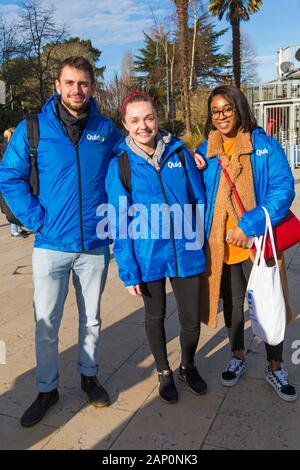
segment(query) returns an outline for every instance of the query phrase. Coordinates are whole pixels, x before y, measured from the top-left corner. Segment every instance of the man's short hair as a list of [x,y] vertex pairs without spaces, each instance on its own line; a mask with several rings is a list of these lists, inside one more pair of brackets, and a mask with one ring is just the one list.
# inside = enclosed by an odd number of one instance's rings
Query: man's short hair
[[91,82],[93,85],[95,82],[95,76],[93,67],[89,61],[85,58],[82,56],[70,56],[62,61],[59,67],[58,72],[58,79],[59,81],[62,73],[62,70],[67,66],[78,69],[88,72],[90,76]]

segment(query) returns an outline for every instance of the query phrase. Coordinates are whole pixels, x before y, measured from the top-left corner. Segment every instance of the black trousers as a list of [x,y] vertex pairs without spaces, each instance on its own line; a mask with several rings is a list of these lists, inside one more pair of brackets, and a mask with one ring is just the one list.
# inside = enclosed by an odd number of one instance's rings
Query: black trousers
[[[186,278],[170,278],[173,291],[174,292],[179,313],[179,318],[181,327],[180,338],[182,357],[181,363],[184,366],[192,365],[199,339],[200,333],[200,276],[194,276]],[[164,324],[166,313],[166,277],[157,281],[141,283],[141,289],[145,306],[145,324],[146,332],[150,347],[153,354],[158,372],[170,367],[167,356],[166,336]]]
[[[223,299],[223,307],[225,322],[227,329],[232,351],[241,350],[245,349],[244,342],[244,303],[247,285],[253,264],[251,260],[249,259],[244,262],[232,265],[223,264],[223,268],[221,284],[221,295]],[[266,352],[268,361],[274,360],[282,362],[283,346],[283,342],[278,345],[272,346],[265,343]]]

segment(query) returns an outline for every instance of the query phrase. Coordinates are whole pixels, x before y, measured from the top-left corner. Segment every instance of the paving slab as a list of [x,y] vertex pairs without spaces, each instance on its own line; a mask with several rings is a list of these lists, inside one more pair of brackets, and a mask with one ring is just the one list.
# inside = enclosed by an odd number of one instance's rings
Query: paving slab
[[247,378],[230,389],[206,438],[205,445],[222,447],[229,449],[249,450],[254,449],[258,450],[265,449],[269,450],[282,449],[300,449],[300,401],[289,403],[281,401],[268,383],[262,379]]
[[87,450],[91,449],[96,450],[103,450],[110,449],[113,443],[126,427],[131,418],[131,413],[123,410],[108,408],[96,408],[88,406],[79,412],[52,437],[47,444],[40,447],[44,450]]
[[201,396],[197,396],[186,390],[181,390],[179,402],[175,405],[166,404],[159,399],[157,390],[155,390],[144,405],[134,416],[126,428],[126,432],[122,433],[111,448],[113,450],[137,450],[141,449],[150,450],[199,450],[224,398],[211,394]]

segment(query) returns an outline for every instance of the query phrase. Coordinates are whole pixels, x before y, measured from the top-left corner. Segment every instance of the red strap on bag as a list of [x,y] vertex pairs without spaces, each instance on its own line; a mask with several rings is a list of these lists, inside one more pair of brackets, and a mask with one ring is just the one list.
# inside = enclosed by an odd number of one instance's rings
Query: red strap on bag
[[[274,239],[277,253],[280,253],[293,246],[300,241],[300,221],[290,209],[280,224],[273,228]],[[237,203],[243,215],[246,211],[234,184],[231,179],[229,174],[223,165],[221,159],[218,159],[218,162],[221,167],[226,178],[237,202]],[[273,252],[271,243],[269,235],[266,242],[265,257],[266,261],[267,260],[273,257]],[[255,256],[256,253],[256,249],[254,245],[251,249]]]
[[227,171],[224,167],[222,163],[221,159],[218,159],[218,162],[221,167],[226,178],[228,182],[230,187],[232,190],[240,209],[242,214],[244,214],[246,211],[241,200],[236,188],[230,177],[229,173]]

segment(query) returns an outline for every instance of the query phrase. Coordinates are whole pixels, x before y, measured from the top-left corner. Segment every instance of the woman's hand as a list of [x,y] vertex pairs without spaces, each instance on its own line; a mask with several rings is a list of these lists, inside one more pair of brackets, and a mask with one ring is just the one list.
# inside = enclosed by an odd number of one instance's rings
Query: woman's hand
[[126,287],[130,295],[134,297],[141,297],[142,294],[139,283],[138,285],[128,286]]
[[230,236],[227,241],[229,243],[228,244],[239,247],[246,248],[249,241],[249,240],[245,235],[242,230],[238,227],[235,227],[232,231],[231,235]]
[[197,167],[199,170],[203,170],[206,166],[206,163],[203,157],[197,153],[194,154],[195,163]]

